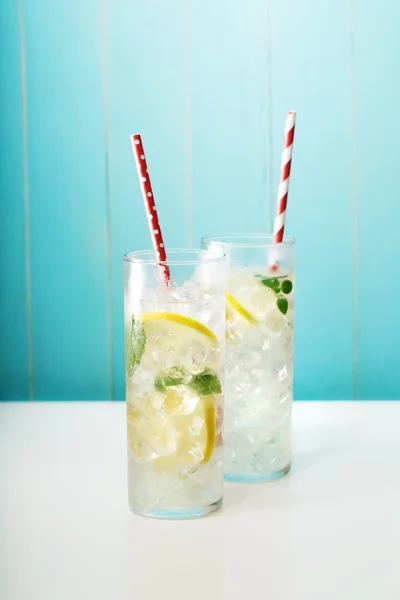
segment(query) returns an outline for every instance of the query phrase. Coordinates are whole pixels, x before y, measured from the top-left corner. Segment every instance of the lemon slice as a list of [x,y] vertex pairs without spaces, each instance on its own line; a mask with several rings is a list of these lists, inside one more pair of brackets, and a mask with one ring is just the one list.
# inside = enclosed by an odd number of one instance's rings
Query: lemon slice
[[152,370],[156,367],[161,370],[174,366],[180,365],[191,373],[200,372],[207,368],[217,371],[219,367],[220,357],[220,349],[219,342],[215,334],[204,324],[190,317],[176,313],[162,311],[158,312],[143,313],[139,319],[146,335],[146,344],[143,359],[143,365],[148,369]]
[[145,330],[146,334],[154,332],[154,327],[158,329],[161,321],[168,322],[171,327],[174,324],[193,330],[201,334],[215,344],[218,344],[218,340],[214,333],[210,329],[200,322],[192,318],[176,313],[161,311],[157,312],[143,313],[139,319],[142,323]]
[[233,324],[243,326],[244,321],[248,323],[257,324],[268,322],[271,315],[279,310],[276,303],[277,299],[277,295],[275,291],[269,287],[262,284],[259,278],[250,273],[239,272],[238,274],[232,273],[229,282],[229,293],[232,298],[228,298],[228,301],[235,310],[237,314],[242,317],[241,321]]
[[[238,302],[234,296],[233,297],[228,291],[226,294],[226,299],[230,306],[234,308],[245,320],[253,324],[257,324],[258,322],[256,318],[249,312]],[[229,319],[229,311],[227,311],[227,316]]]
[[207,464],[211,458],[215,442],[216,434],[216,415],[214,402],[211,397],[204,397],[201,402],[203,406],[205,422],[204,432],[206,433],[204,441],[203,459],[201,460],[201,464]]
[[127,404],[127,424],[128,446],[135,458],[142,461],[151,461],[158,472],[172,473],[182,469],[187,470],[199,465],[208,463],[213,453],[216,435],[216,418],[215,403],[212,396],[200,397],[194,394],[192,390],[183,385],[169,391],[164,400],[163,409],[157,415],[141,412],[131,405]]

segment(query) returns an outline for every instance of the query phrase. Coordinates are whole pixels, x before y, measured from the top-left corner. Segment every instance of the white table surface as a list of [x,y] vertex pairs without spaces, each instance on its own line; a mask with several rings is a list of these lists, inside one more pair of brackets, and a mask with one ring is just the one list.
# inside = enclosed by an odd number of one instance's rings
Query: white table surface
[[400,402],[298,402],[294,408],[294,457],[292,473],[281,480],[266,484],[226,485],[224,509],[213,516],[199,520],[180,522],[156,521],[133,515],[127,508],[124,403],[21,403],[0,405],[0,599],[5,600],[253,600],[400,600]]

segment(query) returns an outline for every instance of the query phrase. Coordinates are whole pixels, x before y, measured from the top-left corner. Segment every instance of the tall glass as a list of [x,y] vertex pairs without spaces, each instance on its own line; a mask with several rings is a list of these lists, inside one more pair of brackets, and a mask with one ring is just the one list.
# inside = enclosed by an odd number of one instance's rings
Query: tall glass
[[225,252],[228,259],[228,284],[226,316],[225,425],[225,479],[232,481],[252,482],[265,481],[280,477],[289,471],[291,462],[291,423],[293,359],[294,260],[295,246],[294,239],[284,238],[283,243],[273,244],[271,235],[247,234],[232,234],[204,238],[202,242],[204,248]]
[[124,311],[125,319],[126,404],[128,455],[128,483],[129,505],[134,512],[149,517],[177,519],[200,517],[218,509],[222,505],[223,485],[222,439],[225,330],[226,257],[222,254],[216,255],[204,250],[168,250],[168,261],[161,266],[168,266],[171,276],[171,285],[165,285],[160,266],[153,251],[131,252],[124,257],[125,277]]

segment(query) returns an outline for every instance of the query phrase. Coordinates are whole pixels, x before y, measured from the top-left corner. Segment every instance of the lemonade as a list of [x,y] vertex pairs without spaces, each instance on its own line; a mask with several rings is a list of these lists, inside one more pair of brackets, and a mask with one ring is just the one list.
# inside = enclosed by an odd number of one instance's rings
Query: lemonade
[[[225,308],[223,275],[215,285],[207,274],[207,260],[196,255],[197,260],[202,260],[201,269],[195,261],[193,276],[178,286],[181,270],[188,274],[188,260],[182,265],[169,264],[174,281],[168,289],[153,273],[143,278],[143,269],[151,270],[151,265],[145,264],[133,254],[125,263],[125,345],[129,504],[134,511],[143,515],[163,518],[187,518],[201,516],[221,507],[223,475],[222,457],[223,389],[224,377],[223,364],[225,340],[224,325]],[[216,259],[209,259],[214,269],[221,269]],[[154,287],[143,286],[150,281]]]
[[225,479],[233,481],[265,481],[279,477],[290,470],[291,458],[291,415],[293,368],[294,244],[281,244],[279,249],[265,236],[243,236],[236,240],[212,238],[203,242],[209,248],[221,246],[228,255],[229,265],[226,300],[226,320],[225,413],[224,437],[225,447]]

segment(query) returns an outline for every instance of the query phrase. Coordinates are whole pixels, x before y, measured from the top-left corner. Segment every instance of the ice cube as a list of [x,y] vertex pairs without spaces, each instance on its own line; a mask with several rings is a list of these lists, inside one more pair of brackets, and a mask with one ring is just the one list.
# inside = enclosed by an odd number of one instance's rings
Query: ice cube
[[180,413],[184,415],[191,414],[195,409],[199,401],[199,396],[195,393],[188,387],[182,386],[182,388],[179,388],[179,392],[182,396],[182,403],[180,409]]
[[200,433],[202,429],[204,422],[204,418],[201,417],[197,415],[192,420],[190,425],[189,426],[189,430],[192,435],[194,435],[198,436]]
[[195,281],[191,280],[187,280],[182,286],[172,287],[170,288],[170,292],[173,299],[176,303],[176,301],[180,303],[194,302],[199,299],[200,289],[199,284]]
[[202,342],[202,338],[190,340],[188,340],[188,344],[182,344],[181,353],[179,359],[179,364],[182,364],[184,368],[192,374],[197,374],[201,372],[205,369],[206,364],[209,354],[206,346]]

